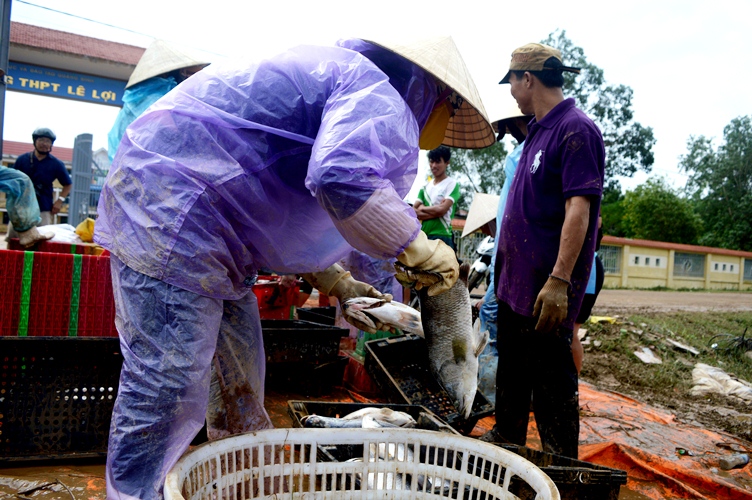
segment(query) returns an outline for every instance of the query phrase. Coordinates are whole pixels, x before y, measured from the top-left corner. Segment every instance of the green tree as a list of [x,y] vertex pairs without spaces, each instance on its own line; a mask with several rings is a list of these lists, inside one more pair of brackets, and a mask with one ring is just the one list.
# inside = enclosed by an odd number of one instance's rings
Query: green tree
[[733,119],[724,129],[724,142],[716,150],[713,146],[712,141],[704,136],[692,137],[688,140],[688,153],[680,158],[680,168],[688,174],[687,191],[696,202],[698,209],[706,225],[706,231],[700,239],[702,244],[737,250],[752,251],[752,116],[743,116]]
[[695,213],[694,206],[689,199],[681,197],[661,179],[649,179],[647,182],[626,193],[623,202],[623,215],[622,224],[627,237],[676,243],[695,244],[702,231],[702,221],[699,215]]
[[603,135],[606,152],[606,167],[605,171],[606,189],[621,190],[616,176],[632,177],[639,169],[650,173],[654,160],[652,149],[656,141],[651,127],[645,127],[635,121],[632,106],[633,91],[630,87],[623,85],[613,85],[606,82],[603,70],[588,61],[583,50],[566,37],[566,30],[557,30],[549,35],[542,43],[560,49],[565,64],[582,68],[580,75],[564,72],[564,91],[566,96],[574,97],[579,108],[591,117],[599,127]]
[[468,209],[472,201],[475,192],[494,194],[499,194],[504,181],[503,165],[507,154],[506,148],[502,142],[497,142],[487,148],[471,150],[465,149],[452,149],[452,156],[450,162],[450,170],[449,175],[456,179],[460,185],[462,196],[458,205],[459,209]]
[[601,204],[602,228],[603,234],[621,237],[625,237],[626,233],[623,226],[624,206],[623,201],[625,196],[618,190],[611,189],[604,192]]

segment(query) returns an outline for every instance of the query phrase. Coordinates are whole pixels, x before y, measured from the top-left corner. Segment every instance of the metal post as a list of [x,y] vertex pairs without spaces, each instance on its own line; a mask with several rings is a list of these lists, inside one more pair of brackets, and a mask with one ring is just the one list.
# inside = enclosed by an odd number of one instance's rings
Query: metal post
[[92,134],[85,133],[77,136],[74,142],[72,177],[73,187],[71,195],[69,199],[69,206],[68,223],[75,227],[89,215],[89,205],[92,174]]
[[2,158],[4,121],[5,101],[5,95],[6,91],[5,78],[7,71],[9,60],[10,30],[11,16],[11,0],[0,0],[0,14],[2,17],[0,20],[0,159]]

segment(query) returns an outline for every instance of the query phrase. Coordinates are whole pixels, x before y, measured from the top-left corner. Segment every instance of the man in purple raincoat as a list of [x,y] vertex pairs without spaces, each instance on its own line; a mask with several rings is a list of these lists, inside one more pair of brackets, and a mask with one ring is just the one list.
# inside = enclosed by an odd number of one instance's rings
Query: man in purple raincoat
[[184,452],[206,417],[209,439],[272,426],[263,406],[264,352],[258,309],[251,287],[258,268],[267,267],[279,273],[302,273],[317,289],[342,301],[355,296],[382,296],[369,285],[356,281],[335,263],[354,248],[378,259],[396,259],[407,266],[441,274],[444,280],[428,289],[431,294],[442,293],[456,281],[458,270],[454,252],[440,240],[428,241],[412,209],[403,200],[416,175],[419,145],[427,150],[440,145],[474,148],[492,145],[494,136],[473,83],[468,73],[451,37],[404,45],[345,39],[333,47],[299,47],[255,64],[208,66],[155,103],[126,130],[100,198],[95,240],[110,251],[119,332],[124,361],[111,427],[106,475],[108,498],[161,498],[165,475]]

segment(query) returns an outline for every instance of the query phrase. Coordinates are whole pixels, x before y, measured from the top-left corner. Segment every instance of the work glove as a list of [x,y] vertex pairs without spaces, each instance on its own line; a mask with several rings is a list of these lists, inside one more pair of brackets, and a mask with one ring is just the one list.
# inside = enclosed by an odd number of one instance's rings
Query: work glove
[[536,331],[545,333],[550,332],[557,328],[566,319],[568,312],[568,290],[570,286],[569,281],[550,275],[549,278],[539,293],[534,306],[533,316],[539,318],[535,328]]
[[[366,283],[355,280],[350,273],[336,263],[322,272],[303,274],[302,277],[312,286],[326,295],[336,297],[343,311],[348,308],[345,304],[347,300],[358,297],[372,297],[389,302],[393,299],[391,294],[383,294],[370,285]],[[350,315],[344,314],[345,319],[350,323],[361,330],[374,334],[378,330],[389,331],[389,327],[375,320],[375,328],[355,319]]]
[[454,250],[441,240],[429,240],[422,230],[415,239],[408,246],[403,253],[397,256],[397,260],[406,267],[414,270],[432,273],[441,277],[438,282],[426,284],[422,283],[418,280],[415,285],[415,289],[420,289],[425,285],[429,287],[427,292],[429,296],[435,296],[449,290],[457,281],[459,274],[459,264]]

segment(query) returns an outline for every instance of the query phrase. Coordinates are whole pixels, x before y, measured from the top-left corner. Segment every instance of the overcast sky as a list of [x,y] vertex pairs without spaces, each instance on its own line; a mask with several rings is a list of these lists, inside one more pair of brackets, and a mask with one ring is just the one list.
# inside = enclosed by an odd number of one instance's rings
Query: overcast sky
[[[752,51],[752,1],[636,0],[627,2],[539,0],[534,2],[389,0],[358,2],[350,0],[312,0],[176,2],[171,0],[130,1],[88,0],[13,0],[11,20],[146,47],[155,38],[162,38],[225,56],[255,59],[301,44],[331,44],[339,38],[452,35],[463,56],[492,121],[509,86],[497,83],[506,71],[513,49],[528,42],[541,40],[561,28],[574,43],[583,48],[589,61],[603,69],[608,83],[628,85],[634,90],[633,105],[636,121],[653,128],[656,140],[653,176],[664,176],[674,187],[683,187],[686,177],[677,170],[679,156],[685,153],[687,139],[694,134],[721,139],[724,127],[735,117],[752,113],[752,93],[749,89]],[[31,132],[37,126],[50,126],[58,135],[57,145],[72,147],[75,136],[85,132],[94,134],[94,148],[106,147],[106,136],[117,114],[117,108],[7,92],[4,135],[6,140],[29,141]],[[623,187],[631,189],[648,177],[641,173],[633,179],[622,179]],[[30,4],[47,7],[80,17],[72,17]],[[420,162],[425,169],[424,153]]]

